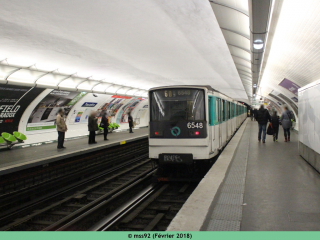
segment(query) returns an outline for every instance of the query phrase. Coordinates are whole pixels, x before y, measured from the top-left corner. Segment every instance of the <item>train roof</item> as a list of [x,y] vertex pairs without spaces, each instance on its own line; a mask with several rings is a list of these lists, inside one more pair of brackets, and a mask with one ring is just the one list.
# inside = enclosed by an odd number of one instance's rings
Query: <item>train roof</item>
[[[157,87],[149,89],[149,91],[160,89],[167,88],[177,88],[181,87],[181,88],[185,87],[190,88],[205,88],[213,92],[216,92],[227,97],[232,99],[231,97],[228,96],[213,88],[209,85],[171,85],[167,86]],[[234,98],[233,100],[240,104],[241,104],[238,100],[234,100]]]
[[167,86],[157,87],[149,89],[149,91],[150,91],[163,88],[176,88],[181,87],[196,88],[207,88],[209,90],[220,93],[220,92],[216,90],[209,85],[169,85],[171,86]]

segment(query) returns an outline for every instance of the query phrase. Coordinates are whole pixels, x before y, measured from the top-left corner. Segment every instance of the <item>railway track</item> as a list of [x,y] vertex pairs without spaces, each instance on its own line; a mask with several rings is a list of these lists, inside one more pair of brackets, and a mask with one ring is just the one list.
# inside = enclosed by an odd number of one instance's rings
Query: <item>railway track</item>
[[153,183],[142,188],[133,190],[131,194],[130,193],[126,194],[126,200],[116,204],[112,204],[112,210],[108,209],[108,210],[103,206],[99,207],[88,214],[80,217],[72,223],[69,224],[59,230],[78,231],[165,231],[167,227],[186,201],[198,184],[193,182],[194,183]]
[[44,231],[56,230],[71,222],[76,218],[81,215],[91,211],[95,208],[104,204],[117,196],[121,195],[128,189],[142,181],[150,177],[155,170],[155,167],[151,160],[147,158],[147,155],[143,155],[110,171],[94,177],[86,182],[85,180],[73,186],[67,191],[62,192],[29,206],[25,207],[5,216],[0,219],[1,231],[33,231],[46,230]]
[[95,153],[85,154],[80,157],[70,157],[60,161],[47,165],[21,171],[6,175],[0,177],[0,219],[16,209],[31,203],[36,199],[46,198],[50,195],[55,194],[56,191],[60,191],[67,186],[71,185],[75,182],[92,177],[93,175],[101,173],[106,169],[112,169],[130,160],[148,153],[148,140],[146,139],[141,140],[123,145],[113,147],[98,151]]

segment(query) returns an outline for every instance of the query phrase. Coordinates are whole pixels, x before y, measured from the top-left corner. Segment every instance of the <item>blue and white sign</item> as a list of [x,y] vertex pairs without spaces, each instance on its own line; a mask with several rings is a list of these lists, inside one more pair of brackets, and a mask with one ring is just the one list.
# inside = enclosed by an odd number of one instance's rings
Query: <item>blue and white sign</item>
[[95,107],[97,104],[98,103],[90,102],[86,102],[81,106],[84,107]]

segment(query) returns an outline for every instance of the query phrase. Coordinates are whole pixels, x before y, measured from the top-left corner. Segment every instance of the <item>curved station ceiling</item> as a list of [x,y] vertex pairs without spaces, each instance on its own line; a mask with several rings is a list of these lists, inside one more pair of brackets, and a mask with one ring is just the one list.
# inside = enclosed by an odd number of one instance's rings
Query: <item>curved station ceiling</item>
[[[158,0],[123,1],[114,0],[104,1],[78,1],[74,0],[64,1],[34,0],[26,1],[10,0],[6,1],[2,0],[0,11],[0,52],[2,71],[2,82],[36,84],[49,87],[79,89],[93,91],[110,92],[109,84],[117,85],[122,93],[133,88],[137,91],[165,85],[191,85],[195,84],[208,85],[234,98],[244,101],[248,100],[246,92],[235,66],[227,44],[221,31],[216,18],[208,1]],[[15,67],[13,75],[11,69],[3,69],[7,67]],[[34,73],[33,69],[41,71]],[[137,92],[133,95],[141,95]]]
[[242,101],[254,103],[261,98],[279,108],[283,103],[296,109],[298,99],[294,90],[320,78],[318,55],[320,2],[316,0],[210,0],[206,1],[198,0],[154,0],[124,1],[112,0],[104,1],[72,0],[66,1],[32,0],[26,1],[10,0],[0,0],[0,83],[37,86],[51,88],[106,93],[134,96],[147,96],[147,90],[153,87],[168,85],[209,85],[231,97]]

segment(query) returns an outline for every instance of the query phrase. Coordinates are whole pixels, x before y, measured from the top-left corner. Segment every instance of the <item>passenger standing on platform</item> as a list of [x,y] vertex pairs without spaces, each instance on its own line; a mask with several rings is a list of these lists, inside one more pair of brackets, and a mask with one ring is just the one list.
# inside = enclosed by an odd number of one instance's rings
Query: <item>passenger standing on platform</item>
[[59,109],[56,119],[56,126],[58,134],[58,142],[57,149],[61,149],[66,148],[62,145],[64,145],[65,133],[68,129],[66,124],[65,122],[64,115],[64,111],[61,107],[61,109]]
[[101,121],[100,126],[104,128],[104,140],[108,140],[107,137],[108,131],[109,121],[107,116],[107,112],[103,112],[102,114],[102,118]]
[[253,109],[250,110],[251,121],[253,121],[254,117],[254,114],[255,110]]
[[129,133],[133,133],[132,129],[133,127],[133,119],[130,112],[128,113],[128,117],[129,129],[130,129]]
[[95,132],[99,129],[98,126],[98,122],[97,124],[98,118],[96,116],[96,112],[94,111],[93,110],[90,114],[89,119],[88,117],[88,122],[89,138],[89,144],[93,144],[98,143],[95,141],[95,137],[96,133]]
[[277,141],[276,142],[278,141],[278,136],[279,128],[280,122],[279,124],[280,119],[278,115],[277,116],[277,111],[274,111],[273,116],[271,118],[272,128],[274,133],[273,136],[273,141]]
[[253,110],[254,117],[254,121],[256,121],[257,113],[258,110],[256,109]]
[[256,112],[255,117],[256,115],[256,119],[258,122],[259,127],[258,140],[260,143],[261,139],[261,133],[263,132],[262,140],[264,144],[265,143],[266,135],[266,127],[269,120],[271,123],[271,118],[268,110],[264,108],[264,107],[263,103],[260,107],[260,109]]
[[292,124],[291,119],[292,118],[291,115],[290,111],[289,111],[287,106],[284,107],[284,112],[282,113],[280,121],[281,121],[284,132],[285,142],[290,141],[290,128]]

